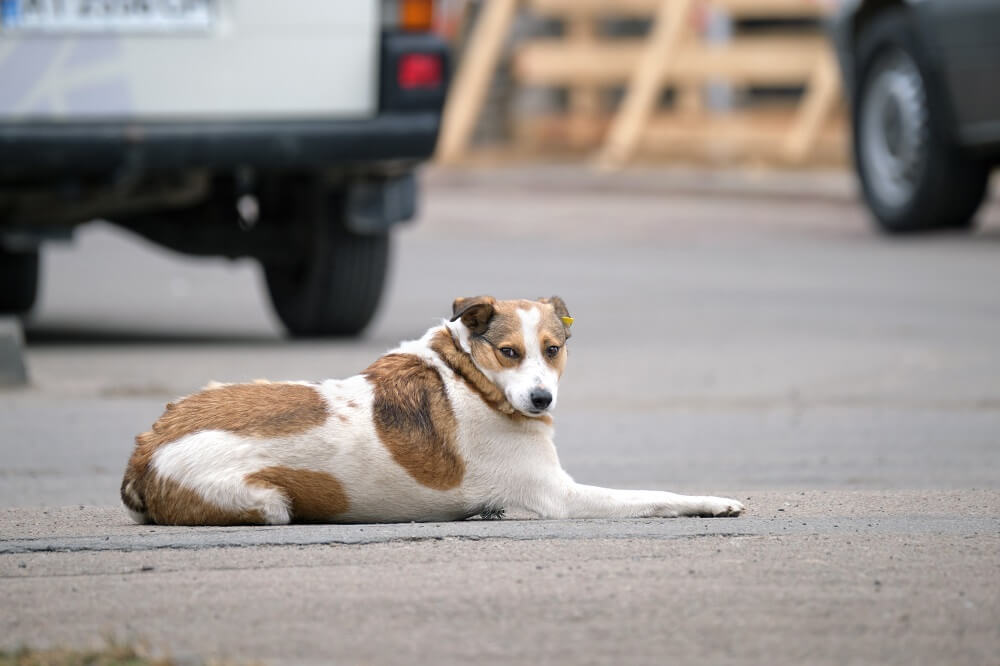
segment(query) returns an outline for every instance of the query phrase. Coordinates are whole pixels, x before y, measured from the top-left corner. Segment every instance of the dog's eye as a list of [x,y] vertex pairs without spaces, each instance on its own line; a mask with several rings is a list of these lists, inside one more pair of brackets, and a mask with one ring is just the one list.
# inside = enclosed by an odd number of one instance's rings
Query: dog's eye
[[546,350],[547,355],[551,358],[553,358],[558,355],[561,347],[553,345],[554,346],[549,346]]
[[514,349],[510,347],[503,347],[499,350],[502,355],[508,358],[513,359],[518,358],[518,352]]

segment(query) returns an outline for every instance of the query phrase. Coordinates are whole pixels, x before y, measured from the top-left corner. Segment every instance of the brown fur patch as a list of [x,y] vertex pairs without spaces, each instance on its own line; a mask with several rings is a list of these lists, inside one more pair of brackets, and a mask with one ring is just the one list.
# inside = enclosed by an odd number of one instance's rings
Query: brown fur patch
[[551,424],[551,418],[548,414],[537,417],[528,417],[517,411],[509,402],[501,389],[491,382],[476,366],[471,357],[461,349],[447,330],[442,330],[435,335],[430,343],[430,347],[466,384],[469,388],[479,395],[484,402],[492,408],[515,420],[527,419],[538,420]]
[[461,349],[447,330],[441,330],[433,337],[429,346],[455,373],[465,381],[468,386],[481,396],[484,401],[496,410],[509,415],[518,413],[515,409],[507,400],[501,389],[491,382],[474,364],[472,358]]
[[302,522],[328,522],[338,515],[347,511],[349,504],[348,498],[341,483],[329,473],[273,465],[246,476],[247,483],[278,488],[289,498],[292,516],[292,520]]
[[148,516],[153,522],[163,525],[214,525],[219,526],[253,524],[264,524],[264,519],[260,513],[252,510],[239,512],[223,509],[207,501],[196,491],[188,488],[170,479],[158,476],[154,473],[148,473],[143,479],[144,495]]
[[493,316],[496,302],[494,298],[489,296],[480,296],[469,298],[458,298],[453,303],[453,316],[451,321],[455,321],[460,318],[465,326],[475,335],[481,334],[487,328],[489,321]]
[[456,448],[457,423],[439,373],[416,356],[408,354],[390,354],[380,358],[365,371],[365,375],[374,388],[373,419],[378,436],[397,462],[418,482],[430,488],[445,490],[457,487],[464,477],[465,465]]
[[223,430],[249,437],[275,438],[303,432],[324,423],[328,416],[327,403],[314,387],[298,384],[275,383],[220,385],[168,404],[164,413],[153,425],[151,430],[137,436],[136,445],[125,471],[121,488],[122,499],[126,506],[138,512],[145,512],[151,504],[144,487],[150,461],[158,448],[184,436],[205,430]]

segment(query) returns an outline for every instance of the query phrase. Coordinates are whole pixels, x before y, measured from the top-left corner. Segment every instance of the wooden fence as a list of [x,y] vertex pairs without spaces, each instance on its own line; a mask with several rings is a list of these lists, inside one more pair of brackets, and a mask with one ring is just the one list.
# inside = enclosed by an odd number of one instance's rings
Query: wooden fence
[[[445,162],[461,161],[467,154],[469,140],[518,11],[558,20],[564,27],[560,36],[525,40],[515,44],[510,55],[513,81],[518,88],[553,88],[567,91],[565,109],[557,114],[516,116],[516,138],[521,145],[593,151],[601,165],[618,167],[637,156],[700,156],[717,161],[750,158],[794,164],[841,160],[846,151],[843,127],[838,111],[840,94],[837,67],[827,38],[811,23],[802,19],[822,19],[827,5],[816,0],[485,0],[470,36],[447,103],[437,158]],[[789,103],[715,108],[704,99],[710,86],[734,92],[765,89],[804,90]],[[650,19],[650,29],[644,37],[634,38],[601,35],[600,21],[624,18]],[[703,27],[712,14],[736,25],[755,19],[764,29],[734,33],[719,40]],[[671,90],[673,102],[664,108],[660,102],[665,90]],[[608,103],[614,90],[620,90],[620,103]]]

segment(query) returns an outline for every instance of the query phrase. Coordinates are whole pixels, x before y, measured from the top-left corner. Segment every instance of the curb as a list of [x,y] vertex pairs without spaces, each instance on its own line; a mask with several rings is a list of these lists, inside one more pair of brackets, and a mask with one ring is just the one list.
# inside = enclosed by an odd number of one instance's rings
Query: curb
[[0,317],[0,387],[15,387],[27,385],[28,381],[26,366],[24,360],[24,339],[19,320],[14,317]]

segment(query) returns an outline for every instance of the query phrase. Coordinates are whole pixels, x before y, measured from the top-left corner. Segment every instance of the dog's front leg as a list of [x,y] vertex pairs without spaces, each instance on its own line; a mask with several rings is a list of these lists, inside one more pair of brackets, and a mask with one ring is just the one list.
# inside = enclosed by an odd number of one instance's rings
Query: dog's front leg
[[710,496],[687,496],[661,491],[623,490],[604,488],[576,483],[566,474],[536,487],[525,507],[544,518],[613,518],[702,516],[706,517],[737,516],[744,510],[742,503],[736,500]]
[[687,496],[663,491],[619,490],[574,483],[566,492],[566,507],[571,518],[622,517],[668,517],[691,516],[715,517],[722,516],[738,516],[744,509],[741,502],[731,499],[709,496]]

